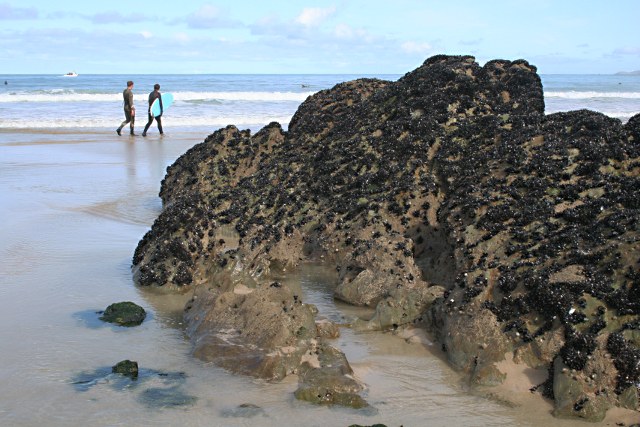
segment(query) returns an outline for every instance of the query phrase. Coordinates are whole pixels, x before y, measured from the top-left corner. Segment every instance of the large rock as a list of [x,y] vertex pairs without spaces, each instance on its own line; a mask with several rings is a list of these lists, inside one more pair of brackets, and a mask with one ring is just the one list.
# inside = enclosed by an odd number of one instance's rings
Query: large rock
[[242,282],[229,291],[219,291],[213,286],[200,286],[186,310],[186,318],[189,324],[189,333],[194,339],[194,354],[201,359],[212,361],[233,371],[272,380],[279,380],[297,369],[305,352],[316,335],[316,327],[312,310],[307,305],[303,305],[300,298],[292,293],[291,289],[275,281],[270,284],[248,289]]
[[343,83],[309,97],[296,112],[286,132],[274,122],[254,135],[231,126],[218,131],[180,157],[169,169],[161,187],[164,210],[136,248],[133,260],[135,282],[142,286],[197,287],[186,316],[196,355],[241,372],[277,380],[290,372],[308,372],[302,360],[315,339],[314,313],[293,289],[273,287],[274,273],[285,274],[301,262],[321,259],[339,272],[334,295],[351,304],[376,307],[375,318],[353,324],[364,329],[396,328],[409,323],[425,323],[442,345],[451,364],[467,374],[473,384],[492,385],[505,379],[496,366],[511,351],[519,362],[551,370],[544,393],[555,400],[557,415],[599,420],[610,406],[637,407],[640,354],[637,331],[640,326],[639,222],[640,158],[640,115],[625,123],[587,110],[545,115],[542,84],[535,67],[524,61],[495,60],[479,66],[471,56],[435,56],[394,83],[369,78]]

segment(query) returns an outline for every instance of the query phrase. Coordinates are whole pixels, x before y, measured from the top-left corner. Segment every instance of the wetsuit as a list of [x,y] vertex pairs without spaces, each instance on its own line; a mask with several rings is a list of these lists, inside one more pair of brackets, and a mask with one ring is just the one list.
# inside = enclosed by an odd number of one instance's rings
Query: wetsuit
[[133,94],[131,89],[127,88],[123,91],[124,109],[125,119],[117,130],[117,133],[120,134],[121,129],[128,123],[130,123],[130,132],[133,136],[134,132],[135,112],[135,108],[133,104]]
[[161,94],[158,90],[154,90],[149,94],[149,98],[148,103],[149,103],[148,116],[148,121],[146,125],[142,134],[144,136],[146,136],[147,131],[154,119],[154,117],[151,111],[151,107],[153,103],[156,99],[159,99],[160,107],[160,115],[155,118],[156,119],[159,132],[162,136],[163,132],[161,118],[163,111],[163,106],[162,101]]

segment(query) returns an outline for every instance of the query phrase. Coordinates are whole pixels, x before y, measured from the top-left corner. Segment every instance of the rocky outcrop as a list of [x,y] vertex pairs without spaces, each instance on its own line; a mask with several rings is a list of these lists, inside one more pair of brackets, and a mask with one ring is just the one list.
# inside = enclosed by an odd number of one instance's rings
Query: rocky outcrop
[[611,406],[637,407],[640,378],[640,280],[638,265],[640,115],[626,123],[584,110],[545,116],[542,86],[535,67],[524,61],[490,61],[481,67],[470,56],[435,56],[394,83],[367,78],[344,83],[309,97],[298,109],[286,132],[274,122],[254,135],[231,126],[216,132],[179,158],[169,169],[162,185],[163,211],[137,247],[133,260],[135,281],[142,286],[195,287],[195,295],[185,311],[196,355],[234,370],[276,380],[291,372],[316,380],[303,358],[318,344],[313,307],[306,305],[299,294],[273,279],[302,262],[321,259],[339,272],[334,296],[351,304],[376,307],[375,317],[354,322],[355,327],[367,329],[396,328],[419,321],[439,340],[453,366],[467,374],[472,384],[493,385],[505,379],[496,364],[512,353],[518,362],[548,368],[550,375],[542,390],[555,401],[556,414],[599,420]]

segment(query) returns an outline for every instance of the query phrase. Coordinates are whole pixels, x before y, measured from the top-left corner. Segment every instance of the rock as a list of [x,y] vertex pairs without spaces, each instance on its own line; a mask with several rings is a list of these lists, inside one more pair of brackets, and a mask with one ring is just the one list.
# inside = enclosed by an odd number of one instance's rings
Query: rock
[[185,316],[190,325],[188,332],[194,339],[194,354],[201,359],[214,362],[233,371],[270,380],[280,380],[297,368],[304,352],[308,349],[310,342],[316,335],[316,326],[311,309],[302,303],[288,287],[273,282],[256,288],[251,292],[236,293],[232,290],[224,292],[216,288],[200,287],[186,309]]
[[625,391],[621,393],[619,400],[620,400],[620,406],[629,409],[637,411],[640,406],[639,398],[640,399],[638,388],[637,386],[629,386]]
[[338,338],[340,335],[340,331],[338,325],[326,319],[322,319],[317,321],[316,322],[316,335],[321,338],[325,338],[332,339]]
[[299,386],[294,394],[297,399],[323,405],[339,405],[358,409],[368,407],[367,403],[359,394],[365,388],[353,376],[353,372],[343,353],[331,346],[324,344],[319,347],[317,351],[318,366],[314,366],[308,362],[304,362],[300,367],[298,372],[299,380]]
[[177,386],[166,388],[154,387],[146,389],[140,393],[138,400],[145,405],[152,408],[161,408],[187,406],[191,406],[196,405],[198,398],[185,393]]
[[362,270],[354,279],[347,281],[342,281],[336,290],[335,296],[339,299],[354,305],[374,305],[379,301],[384,290],[390,288],[392,284],[392,279],[387,277],[380,277],[370,270]]
[[535,369],[543,367],[549,367],[552,363],[555,357],[564,345],[564,331],[559,327],[543,333],[538,337],[519,347],[514,351],[515,359],[518,363],[523,363]]
[[353,326],[358,329],[369,330],[379,330],[394,329],[401,325],[411,323],[415,321],[426,313],[436,299],[441,297],[444,291],[443,287],[437,286],[412,289],[399,288],[391,290],[388,297],[378,303],[376,307],[376,311],[372,319],[365,321],[358,319]]
[[584,386],[578,378],[564,365],[560,359],[557,359],[554,365],[554,370],[553,389],[555,400],[554,415],[563,418],[579,417],[592,422],[599,422],[603,420],[609,407],[608,399],[603,395],[586,395]]
[[503,376],[492,365],[505,359],[505,354],[512,349],[512,345],[506,335],[501,331],[500,324],[494,314],[477,304],[469,304],[463,312],[459,310],[449,311],[451,307],[444,304],[435,304],[431,309],[427,318],[427,323],[432,331],[441,343],[446,352],[447,359],[456,369],[469,373],[473,383],[481,384],[496,384]]
[[144,320],[146,316],[146,312],[143,308],[132,302],[127,301],[112,304],[107,307],[100,319],[106,322],[117,324],[117,325],[130,327],[140,325]]
[[134,379],[138,377],[138,363],[134,361],[127,360],[123,360],[112,367],[112,372],[115,373],[121,374],[125,376],[130,377]]
[[245,418],[251,418],[255,417],[259,415],[266,416],[264,409],[254,404],[247,403],[243,403],[232,409],[222,410],[222,417]]
[[[450,364],[467,375],[472,384],[497,384],[505,378],[495,365],[513,352],[518,362],[553,370],[562,363],[577,375],[553,374],[543,389],[554,400],[557,415],[599,419],[609,407],[629,404],[628,388],[640,382],[638,335],[640,320],[639,229],[640,219],[640,114],[624,123],[599,113],[583,110],[545,115],[543,88],[535,66],[524,60],[493,60],[480,67],[473,57],[436,55],[395,82],[361,78],[312,95],[299,108],[285,132],[278,123],[269,124],[254,135],[230,125],[211,134],[169,166],[160,191],[164,209],[138,245],[133,257],[133,276],[139,286],[160,286],[177,291],[196,288],[185,315],[195,355],[238,372],[278,381],[291,372],[302,372],[311,385],[325,375],[305,361],[318,332],[314,313],[296,291],[276,281],[277,274],[294,269],[300,263],[320,260],[338,273],[334,296],[350,304],[377,307],[373,318],[352,323],[359,329],[393,329],[412,324],[425,324],[444,349]],[[305,385],[298,394],[311,396],[320,389]]]
[[107,386],[116,391],[128,391],[142,386],[149,381],[151,381],[177,387],[184,385],[187,376],[182,372],[167,372],[150,369],[138,369],[137,362],[126,360],[120,362],[112,367],[102,367],[90,372],[82,372],[73,376],[71,382],[77,391],[85,392],[96,386]]

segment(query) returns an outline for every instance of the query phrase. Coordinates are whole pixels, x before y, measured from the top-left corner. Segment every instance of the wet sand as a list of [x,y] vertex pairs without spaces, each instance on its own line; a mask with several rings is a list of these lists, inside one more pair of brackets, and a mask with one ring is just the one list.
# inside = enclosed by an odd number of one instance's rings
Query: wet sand
[[[357,375],[368,386],[366,398],[374,407],[367,411],[320,407],[296,401],[292,395],[298,383],[295,375],[276,385],[234,375],[190,357],[190,344],[183,333],[180,315],[185,298],[134,288],[129,267],[135,246],[160,212],[159,188],[166,169],[180,154],[205,138],[208,132],[171,132],[161,137],[151,129],[147,138],[120,136],[108,130],[48,131],[0,131],[0,182],[2,230],[0,237],[0,301],[2,349],[0,353],[0,425],[25,426],[126,425],[331,426],[384,423],[390,426],[504,425],[531,425],[584,426],[584,422],[551,418],[550,404],[527,392],[534,378],[525,375],[506,385],[511,400],[524,399],[513,404],[469,393],[455,372],[451,371],[427,336],[357,333],[345,327],[337,344],[347,355]],[[304,269],[288,280],[300,281],[306,300],[318,305],[321,314],[337,321],[359,313],[358,309],[335,303],[326,285],[327,275],[317,266]],[[81,389],[73,384],[80,374],[110,367],[124,359],[137,360],[141,368],[181,374],[178,383],[157,375],[126,384],[108,375]],[[137,328],[120,328],[101,323],[96,312],[117,301],[135,301],[148,311],[147,320]],[[144,398],[156,389],[177,391],[198,399],[187,405],[156,406],[157,400]],[[241,414],[239,404],[258,405],[263,410]],[[608,420],[602,425],[616,425]]]

